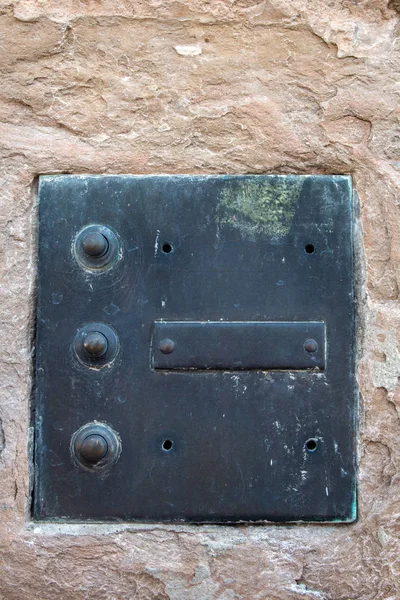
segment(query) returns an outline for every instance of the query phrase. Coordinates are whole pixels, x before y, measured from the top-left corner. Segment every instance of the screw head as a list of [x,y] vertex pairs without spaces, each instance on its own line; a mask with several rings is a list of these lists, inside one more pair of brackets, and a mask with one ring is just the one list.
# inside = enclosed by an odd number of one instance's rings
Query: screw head
[[101,233],[97,231],[91,231],[85,235],[82,241],[82,248],[85,254],[90,257],[95,258],[99,258],[105,255],[108,249],[109,245],[107,238]]
[[313,339],[307,339],[304,343],[304,345],[303,346],[306,351],[310,353],[316,352],[318,350],[318,346],[317,342]]
[[169,354],[173,352],[176,346],[175,342],[172,340],[168,338],[164,339],[165,340],[160,341],[159,346],[160,351],[165,354]]
[[105,457],[108,451],[108,445],[106,440],[100,435],[88,435],[82,442],[80,449],[80,453],[83,458],[87,461],[94,464],[98,462]]
[[95,331],[91,331],[93,332],[88,332],[83,341],[83,346],[85,350],[91,357],[98,358],[104,355],[108,348],[108,342],[106,337],[102,333]]

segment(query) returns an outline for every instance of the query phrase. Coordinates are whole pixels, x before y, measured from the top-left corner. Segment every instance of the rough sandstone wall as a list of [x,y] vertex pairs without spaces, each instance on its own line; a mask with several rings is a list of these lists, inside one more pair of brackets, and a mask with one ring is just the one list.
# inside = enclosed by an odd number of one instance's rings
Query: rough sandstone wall
[[[0,600],[156,599],[161,600],[317,599],[341,600],[400,599],[400,358],[398,348],[400,336],[400,265],[398,77],[400,0],[293,0],[141,0],[0,0],[1,292],[0,439]],[[360,204],[360,224],[364,246],[360,268],[360,350],[359,373],[361,404],[359,462],[359,521],[352,525],[260,526],[256,527],[176,526],[41,525],[29,523],[29,427],[33,314],[35,285],[36,217],[35,177],[40,173],[352,173]]]

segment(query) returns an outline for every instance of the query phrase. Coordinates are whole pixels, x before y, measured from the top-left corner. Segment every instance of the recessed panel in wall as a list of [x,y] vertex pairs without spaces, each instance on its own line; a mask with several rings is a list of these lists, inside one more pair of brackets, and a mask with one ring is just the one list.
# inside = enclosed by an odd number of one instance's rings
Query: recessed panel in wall
[[353,261],[351,179],[343,176],[71,176],[41,176],[39,188],[39,233],[34,516],[39,519],[218,522],[285,521],[350,521],[355,519],[355,421]]

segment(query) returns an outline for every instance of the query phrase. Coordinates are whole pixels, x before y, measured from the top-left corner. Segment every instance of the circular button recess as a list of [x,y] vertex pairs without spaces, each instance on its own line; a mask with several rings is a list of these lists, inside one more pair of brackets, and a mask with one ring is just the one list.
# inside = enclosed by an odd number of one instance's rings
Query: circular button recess
[[115,358],[118,352],[119,346],[117,335],[109,326],[102,323],[89,323],[82,327],[77,333],[74,343],[75,352],[80,361],[90,367],[99,369],[106,365],[111,363]]
[[119,458],[121,451],[121,444],[119,436],[110,426],[102,423],[93,422],[85,425],[74,433],[71,439],[71,453],[76,463],[87,470],[98,471],[110,468]]
[[77,236],[75,242],[75,253],[76,257],[82,266],[88,269],[95,270],[104,269],[109,267],[118,259],[119,253],[119,246],[118,239],[115,233],[106,226],[98,225],[92,225],[83,229]]

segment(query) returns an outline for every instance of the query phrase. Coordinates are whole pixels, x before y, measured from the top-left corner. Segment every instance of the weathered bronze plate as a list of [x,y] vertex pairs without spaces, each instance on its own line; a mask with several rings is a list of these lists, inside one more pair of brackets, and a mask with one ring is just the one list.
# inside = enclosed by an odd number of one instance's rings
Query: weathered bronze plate
[[39,234],[34,517],[39,519],[221,522],[282,521],[351,521],[355,519],[355,437],[356,403],[354,372],[353,219],[350,177],[341,176],[76,176],[41,176],[39,188]]

